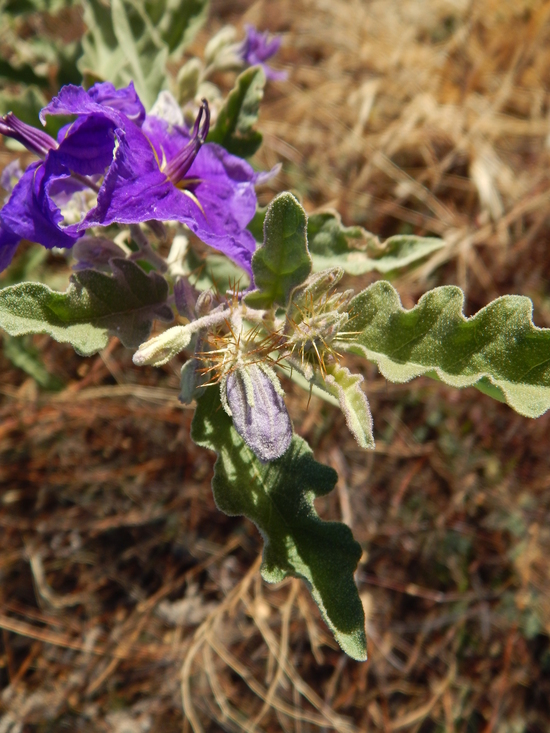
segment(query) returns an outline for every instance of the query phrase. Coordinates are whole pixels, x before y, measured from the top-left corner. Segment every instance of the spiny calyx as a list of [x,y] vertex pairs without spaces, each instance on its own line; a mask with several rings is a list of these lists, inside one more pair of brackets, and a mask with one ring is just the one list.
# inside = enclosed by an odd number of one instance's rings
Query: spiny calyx
[[335,342],[346,337],[349,333],[343,330],[350,318],[345,309],[353,296],[353,291],[334,292],[334,288],[344,274],[342,268],[331,268],[308,278],[305,283],[294,290],[286,316],[283,332],[283,354],[291,363],[299,368],[307,379],[313,379],[314,367],[318,367],[325,378],[329,364],[339,361],[340,355],[333,346]]

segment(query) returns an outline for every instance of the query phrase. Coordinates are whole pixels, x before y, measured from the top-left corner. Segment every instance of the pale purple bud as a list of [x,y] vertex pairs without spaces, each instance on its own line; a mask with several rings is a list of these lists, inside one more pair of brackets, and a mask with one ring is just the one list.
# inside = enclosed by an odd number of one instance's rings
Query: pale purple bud
[[174,287],[174,293],[175,303],[178,313],[189,320],[193,320],[194,316],[194,310],[196,302],[196,291],[186,277],[179,277],[176,281]]
[[252,364],[229,373],[221,382],[222,402],[225,409],[232,416],[235,429],[258,458],[263,462],[272,461],[282,456],[290,446],[293,432],[291,422],[283,398],[283,393],[277,377],[272,370],[264,365]]
[[15,159],[9,163],[5,167],[0,175],[0,186],[8,193],[8,197],[6,199],[6,203],[13,189],[23,174],[19,159]]
[[76,271],[90,268],[109,271],[111,269],[109,263],[113,257],[124,258],[126,254],[124,250],[111,240],[101,237],[84,236],[76,242],[72,250],[73,255],[77,261],[73,267]]

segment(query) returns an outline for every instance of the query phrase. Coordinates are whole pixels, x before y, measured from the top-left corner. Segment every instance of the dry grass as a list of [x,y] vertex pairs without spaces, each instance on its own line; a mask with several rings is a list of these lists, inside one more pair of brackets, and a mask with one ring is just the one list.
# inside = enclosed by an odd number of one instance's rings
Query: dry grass
[[[340,472],[338,490],[317,504],[322,516],[347,520],[365,550],[357,577],[368,620],[369,662],[355,663],[338,652],[305,588],[297,581],[266,587],[257,572],[261,540],[251,524],[216,512],[209,487],[213,458],[189,442],[190,411],[178,408],[176,369],[136,369],[116,339],[104,353],[87,361],[43,337],[33,339],[47,368],[66,383],[62,393],[45,393],[3,358],[0,391],[0,527],[0,733],[198,731],[476,733],[543,733],[550,728],[550,573],[550,457],[547,416],[531,422],[470,389],[460,393],[423,379],[406,386],[390,386],[366,368],[378,450],[365,455],[347,435],[342,417],[313,396],[307,412],[304,398],[289,384],[291,412],[298,432],[309,440],[317,456]],[[274,186],[298,191],[309,210],[329,204],[341,210],[347,223],[360,223],[383,236],[410,231],[443,235],[449,247],[395,283],[409,306],[426,287],[453,282],[466,288],[469,313],[506,291],[532,296],[537,325],[550,325],[549,162],[550,2],[515,2],[306,0],[215,3],[213,26],[243,18],[286,34],[280,62],[290,70],[289,82],[270,85],[262,114],[266,143],[258,159],[266,166],[283,159],[285,171]]]

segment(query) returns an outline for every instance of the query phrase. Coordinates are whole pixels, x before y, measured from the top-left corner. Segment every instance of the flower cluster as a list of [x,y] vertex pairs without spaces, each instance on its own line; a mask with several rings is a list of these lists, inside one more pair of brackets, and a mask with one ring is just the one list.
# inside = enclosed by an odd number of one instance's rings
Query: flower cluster
[[[49,114],[74,116],[75,120],[61,129],[56,140],[44,132],[22,122],[11,113],[0,118],[0,133],[20,142],[41,159],[30,164],[13,188],[10,198],[0,211],[0,270],[8,267],[19,241],[26,239],[48,247],[71,248],[89,227],[173,220],[183,223],[205,243],[224,253],[250,274],[255,241],[246,227],[256,212],[255,184],[259,178],[247,162],[229,153],[219,145],[206,142],[209,128],[209,107],[204,100],[191,130],[183,124],[183,117],[175,123],[154,114],[147,114],[132,84],[120,90],[106,82],[97,84],[88,90],[72,85],[66,86],[41,112],[42,123]],[[62,209],[76,192],[87,194],[86,206],[77,222],[66,222]]]

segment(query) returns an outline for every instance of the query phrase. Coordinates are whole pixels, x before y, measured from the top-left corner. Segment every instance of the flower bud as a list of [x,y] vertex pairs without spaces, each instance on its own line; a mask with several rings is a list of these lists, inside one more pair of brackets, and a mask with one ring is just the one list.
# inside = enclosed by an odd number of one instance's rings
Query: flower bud
[[208,42],[205,47],[204,53],[205,63],[209,65],[218,60],[217,58],[229,45],[234,44],[236,37],[236,28],[231,25],[226,25],[216,34]]
[[137,352],[133,355],[133,362],[138,366],[151,365],[156,366],[160,366],[166,363],[189,345],[194,332],[189,326],[176,326],[167,330],[158,336],[153,338],[141,345]]
[[183,117],[183,113],[178,103],[172,94],[166,90],[162,90],[158,95],[156,100],[149,114],[165,121],[170,125],[177,125],[181,126],[184,122]]
[[197,299],[195,307],[195,312],[198,318],[202,317],[206,315],[211,311],[215,304],[215,298],[213,293],[209,290],[204,290],[206,291],[201,292]]
[[202,71],[202,65],[199,59],[193,58],[188,61],[180,68],[176,79],[178,100],[180,104],[184,104],[195,98],[198,88]]
[[72,255],[77,261],[73,268],[75,270],[79,270],[91,268],[109,272],[111,268],[109,263],[112,258],[125,258],[126,252],[113,241],[103,237],[95,236],[84,236],[77,241],[72,250]]
[[186,277],[178,277],[174,286],[174,295],[175,303],[178,313],[186,318],[190,321],[194,318],[194,312],[196,301],[196,292]]
[[231,371],[221,382],[221,397],[224,408],[232,418],[235,429],[258,458],[263,462],[272,461],[282,456],[289,448],[292,438],[292,425],[283,398],[284,393],[274,372],[267,365],[251,364]]

